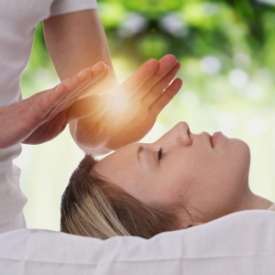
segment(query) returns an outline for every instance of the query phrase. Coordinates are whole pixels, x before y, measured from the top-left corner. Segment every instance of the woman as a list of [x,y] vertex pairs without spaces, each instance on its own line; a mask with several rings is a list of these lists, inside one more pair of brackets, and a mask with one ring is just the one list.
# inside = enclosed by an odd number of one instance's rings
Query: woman
[[228,138],[219,131],[211,136],[205,132],[198,135],[191,133],[187,123],[181,122],[154,143],[150,144],[132,144],[122,148],[98,162],[90,156],[86,156],[72,176],[69,184],[62,198],[61,215],[61,231],[73,234],[96,237],[104,239],[117,235],[134,235],[149,238],[161,232],[191,227],[205,223],[234,212],[252,209],[272,209],[273,202],[252,193],[248,184],[248,177],[250,161],[250,151],[246,143],[238,139]]

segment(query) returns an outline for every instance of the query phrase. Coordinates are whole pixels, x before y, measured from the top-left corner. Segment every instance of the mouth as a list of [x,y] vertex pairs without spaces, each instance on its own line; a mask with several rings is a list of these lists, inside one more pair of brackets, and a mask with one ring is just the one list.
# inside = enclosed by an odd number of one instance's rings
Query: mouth
[[213,144],[212,137],[209,133],[205,132],[204,133],[209,141],[210,144],[212,148],[214,147]]
[[212,136],[210,134],[209,140],[210,138],[210,143],[212,148],[214,148],[213,141],[212,140]]
[[216,132],[211,136],[210,140],[211,138],[211,142],[213,149],[215,147],[218,141],[220,136],[221,136],[222,133],[220,132]]

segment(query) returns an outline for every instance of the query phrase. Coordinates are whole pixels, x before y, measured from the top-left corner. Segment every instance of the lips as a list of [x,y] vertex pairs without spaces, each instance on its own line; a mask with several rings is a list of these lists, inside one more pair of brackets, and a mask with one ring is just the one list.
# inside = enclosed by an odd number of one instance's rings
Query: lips
[[203,132],[203,133],[207,138],[208,139],[211,146],[212,147],[213,147],[212,140],[212,138],[210,134],[206,132]]
[[218,142],[220,135],[221,137],[221,132],[215,132],[211,137],[211,141],[213,149],[214,148]]

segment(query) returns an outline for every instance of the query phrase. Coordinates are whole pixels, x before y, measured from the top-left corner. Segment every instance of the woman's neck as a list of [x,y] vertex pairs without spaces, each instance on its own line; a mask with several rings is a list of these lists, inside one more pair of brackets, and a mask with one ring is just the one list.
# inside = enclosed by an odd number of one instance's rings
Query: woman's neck
[[262,210],[266,210],[272,206],[275,203],[265,198],[255,194],[250,191],[245,197],[242,201],[242,202],[239,206],[237,211],[251,210],[255,210],[257,209]]

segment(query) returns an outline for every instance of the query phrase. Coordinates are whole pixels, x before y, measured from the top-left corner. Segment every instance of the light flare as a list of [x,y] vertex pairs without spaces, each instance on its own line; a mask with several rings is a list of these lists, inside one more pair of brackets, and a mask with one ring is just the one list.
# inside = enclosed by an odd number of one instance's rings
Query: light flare
[[124,94],[120,93],[121,94],[111,94],[107,96],[106,100],[107,108],[105,114],[113,119],[119,121],[125,120],[130,121],[132,117],[134,117],[137,113],[139,109],[139,104],[138,100],[133,100]]

